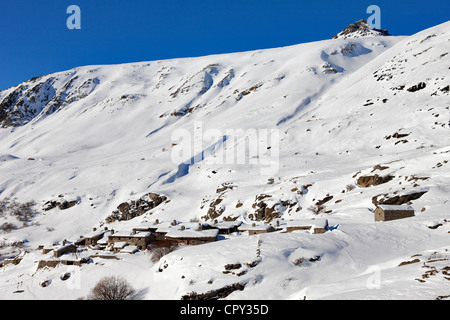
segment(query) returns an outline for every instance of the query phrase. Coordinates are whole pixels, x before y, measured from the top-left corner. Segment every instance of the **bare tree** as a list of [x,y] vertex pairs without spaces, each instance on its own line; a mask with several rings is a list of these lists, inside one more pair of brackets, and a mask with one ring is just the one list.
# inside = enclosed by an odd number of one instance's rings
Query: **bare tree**
[[123,278],[116,276],[108,276],[99,280],[99,281],[91,291],[88,297],[89,300],[134,300],[136,296],[136,292],[134,288]]

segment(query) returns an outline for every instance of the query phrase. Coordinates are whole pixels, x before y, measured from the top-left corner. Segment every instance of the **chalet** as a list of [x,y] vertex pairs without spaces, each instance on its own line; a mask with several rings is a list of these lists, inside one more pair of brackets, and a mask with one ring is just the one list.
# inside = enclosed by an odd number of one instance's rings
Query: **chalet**
[[293,220],[287,221],[286,230],[288,232],[299,230],[309,231],[314,234],[318,234],[325,233],[328,227],[328,220],[326,219],[312,219],[310,220]]
[[[114,232],[114,230],[110,230],[112,231],[108,237],[108,245],[112,245],[116,243],[120,243],[124,242],[128,245],[135,246],[139,249],[145,249],[147,246],[154,238],[153,234],[150,232]],[[118,247],[115,244],[114,247]]]
[[415,214],[414,210],[411,206],[403,205],[379,205],[374,211],[374,218],[376,222],[381,221],[387,221],[406,218],[409,217],[413,217]]
[[242,232],[248,231],[249,236],[250,235],[254,235],[264,233],[272,232],[276,231],[274,227],[272,225],[266,224],[257,225],[256,223],[252,223],[251,225],[245,224],[240,225],[238,228],[239,231]]
[[219,230],[217,229],[212,229],[204,230],[201,228],[186,228],[184,225],[179,228],[172,228],[165,234],[165,239],[169,241],[175,241],[179,243],[190,245],[204,244],[205,243],[216,241]]

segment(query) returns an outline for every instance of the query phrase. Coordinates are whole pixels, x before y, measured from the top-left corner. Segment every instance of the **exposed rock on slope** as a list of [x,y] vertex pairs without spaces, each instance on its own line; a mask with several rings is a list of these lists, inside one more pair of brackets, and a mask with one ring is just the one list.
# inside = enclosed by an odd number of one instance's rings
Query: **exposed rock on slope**
[[362,19],[352,24],[348,25],[343,31],[331,38],[335,39],[344,38],[342,39],[353,38],[358,38],[368,36],[390,36],[387,30],[384,29],[380,30],[370,27],[366,19]]
[[369,186],[374,186],[386,183],[390,181],[395,177],[390,175],[384,176],[380,176],[376,174],[372,176],[362,176],[358,178],[357,183],[359,185],[364,188],[371,187]]
[[150,193],[143,196],[139,199],[121,203],[114,212],[110,216],[106,218],[106,222],[109,223],[116,221],[130,220],[147,212],[155,208],[168,199],[166,196],[160,195],[154,193]]

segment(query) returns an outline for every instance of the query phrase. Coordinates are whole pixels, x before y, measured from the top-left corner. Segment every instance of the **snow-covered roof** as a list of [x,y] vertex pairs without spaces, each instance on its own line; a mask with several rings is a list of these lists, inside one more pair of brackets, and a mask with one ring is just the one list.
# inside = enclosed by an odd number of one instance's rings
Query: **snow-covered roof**
[[78,261],[81,259],[86,259],[90,257],[90,254],[86,251],[82,251],[84,252],[76,252],[78,253],[70,252],[66,253],[63,255],[57,258],[52,255],[49,255],[45,257],[45,260],[50,261],[50,260],[59,261],[63,260],[66,261]]
[[414,211],[414,210],[411,206],[407,205],[378,205],[378,207],[386,211]]
[[156,232],[160,232],[165,233],[169,231],[170,229],[179,227],[178,225],[174,226],[172,225],[173,221],[163,221],[158,224],[152,225],[157,228],[155,231]]
[[287,221],[287,227],[305,227],[310,226],[314,228],[322,228],[327,226],[328,224],[328,220],[326,219],[313,219],[307,220],[309,219],[303,219],[301,220],[291,220]]
[[254,226],[251,224],[241,224],[238,229],[242,231],[253,230],[268,230],[271,228],[273,228],[273,226],[268,224],[255,224]]
[[129,244],[126,242],[115,242],[113,245],[114,248],[123,248],[127,246]]
[[139,231],[134,234],[130,231],[117,231],[112,234],[109,236],[118,237],[149,237],[151,234],[151,232],[143,232]]
[[121,250],[119,251],[122,253],[134,253],[140,250],[135,246],[126,246]]
[[144,230],[157,229],[158,227],[158,225],[151,223],[144,223],[146,224],[141,224],[134,227],[132,228],[135,230]]
[[204,225],[206,225],[210,226],[214,228],[223,229],[228,229],[240,226],[243,223],[240,221],[221,221],[216,224],[212,223],[204,223]]
[[62,251],[68,248],[73,247],[77,247],[73,244],[67,244],[53,250],[57,252]]
[[214,229],[202,230],[186,228],[185,230],[181,230],[180,228],[174,229],[176,228],[171,228],[166,235],[166,237],[175,238],[213,238],[217,236],[219,231],[218,229]]
[[171,227],[173,226],[167,225],[162,225],[164,226],[160,226],[154,231],[157,232],[166,233],[173,228]]
[[85,235],[84,234],[84,238],[93,238],[97,237],[102,236],[104,235],[106,231],[102,230],[95,230],[97,231],[93,231]]

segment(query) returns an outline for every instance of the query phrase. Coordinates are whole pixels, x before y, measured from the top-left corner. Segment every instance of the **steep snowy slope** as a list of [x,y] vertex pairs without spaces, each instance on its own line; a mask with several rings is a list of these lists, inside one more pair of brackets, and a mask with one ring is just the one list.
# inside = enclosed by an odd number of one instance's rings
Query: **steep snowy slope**
[[[14,216],[2,215],[0,224],[9,223],[16,227],[0,231],[3,241],[0,259],[22,252],[23,258],[19,266],[5,265],[0,272],[0,298],[76,298],[85,296],[99,278],[108,273],[121,274],[140,289],[144,298],[178,299],[192,291],[202,293],[240,282],[246,289],[230,294],[230,299],[377,298],[434,298],[448,295],[448,240],[450,129],[448,85],[450,26],[448,22],[409,37],[372,36],[346,37],[282,48],[232,54],[110,66],[89,66],[40,77],[0,92],[0,174],[0,197],[26,202],[34,199],[38,213],[23,225]],[[36,270],[36,261],[42,259],[38,246],[73,241],[97,228],[128,230],[144,222],[177,220],[186,223],[190,221],[234,220],[261,225],[279,222],[283,227],[289,219],[327,218],[331,227],[324,235],[276,232],[251,237],[245,233],[219,237],[220,241],[204,245],[182,247],[153,264],[146,252],[122,256],[122,260],[100,260],[70,270],[77,282],[70,287],[58,278],[68,270],[66,266]],[[137,199],[150,192],[167,197],[159,205],[130,220],[119,221],[116,210],[121,203]],[[377,203],[412,204],[416,217],[375,224],[373,212]],[[429,279],[423,278],[423,261],[440,272]],[[223,272],[226,264],[240,264],[241,268],[233,274]],[[421,263],[398,265],[417,254]],[[44,288],[38,284],[50,279],[52,284]],[[21,249],[10,245],[21,242]]]

